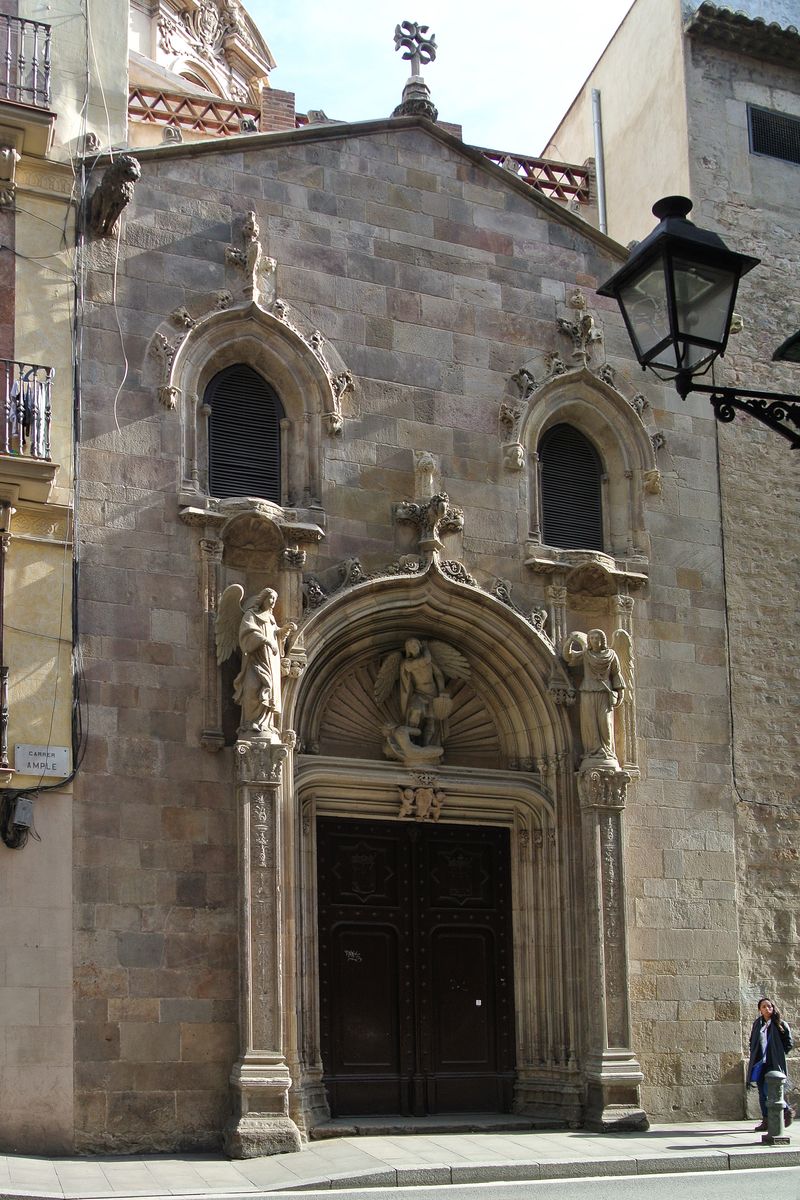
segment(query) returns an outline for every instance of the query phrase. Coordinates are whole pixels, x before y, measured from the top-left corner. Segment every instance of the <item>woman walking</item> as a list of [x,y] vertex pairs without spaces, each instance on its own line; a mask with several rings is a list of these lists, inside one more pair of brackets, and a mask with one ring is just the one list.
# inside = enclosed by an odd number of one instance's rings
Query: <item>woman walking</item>
[[[779,1070],[786,1074],[786,1053],[792,1049],[793,1041],[790,1027],[784,1022],[778,1009],[769,998],[763,997],[758,1004],[758,1015],[753,1024],[750,1036],[750,1050],[747,1077],[748,1086],[757,1085],[762,1120],[755,1132],[767,1132],[767,1112],[766,1075],[773,1070]],[[793,1122],[794,1111],[785,1104],[784,1119],[786,1128]]]

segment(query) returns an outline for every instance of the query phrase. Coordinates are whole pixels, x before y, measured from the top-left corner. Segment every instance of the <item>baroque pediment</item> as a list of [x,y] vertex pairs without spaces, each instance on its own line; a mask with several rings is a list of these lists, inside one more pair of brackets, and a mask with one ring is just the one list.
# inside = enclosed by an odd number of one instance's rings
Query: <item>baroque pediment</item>
[[157,60],[160,64],[211,91],[219,91],[223,96],[238,102],[258,102],[260,90],[275,62],[267,45],[254,23],[238,0],[160,0],[155,13]]

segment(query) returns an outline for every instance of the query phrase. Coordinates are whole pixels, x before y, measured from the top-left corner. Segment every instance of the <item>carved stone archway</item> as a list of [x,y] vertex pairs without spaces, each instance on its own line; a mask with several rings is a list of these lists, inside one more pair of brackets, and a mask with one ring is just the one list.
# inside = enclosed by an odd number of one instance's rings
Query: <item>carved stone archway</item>
[[[616,1122],[640,1127],[646,1120],[638,1104],[640,1073],[630,1042],[621,814],[625,788],[607,796],[602,786],[578,789],[570,724],[564,707],[563,670],[550,640],[497,598],[445,575],[435,555],[418,573],[366,580],[336,595],[309,616],[296,643],[308,663],[301,677],[287,678],[284,699],[285,736],[278,759],[255,780],[240,779],[243,879],[243,1030],[251,1039],[268,1030],[273,1045],[260,1047],[244,1039],[243,1055],[233,1077],[242,1112],[228,1146],[235,1154],[264,1153],[272,1129],[286,1142],[286,1120],[304,1135],[327,1116],[319,1040],[315,820],[320,815],[399,820],[398,795],[430,787],[438,794],[441,822],[503,826],[510,832],[517,1057],[514,1103],[516,1111],[605,1127]],[[328,702],[372,656],[381,657],[411,636],[446,639],[470,659],[472,687],[492,732],[482,740],[496,759],[477,767],[446,759],[424,775],[400,763],[344,755],[309,753]]]

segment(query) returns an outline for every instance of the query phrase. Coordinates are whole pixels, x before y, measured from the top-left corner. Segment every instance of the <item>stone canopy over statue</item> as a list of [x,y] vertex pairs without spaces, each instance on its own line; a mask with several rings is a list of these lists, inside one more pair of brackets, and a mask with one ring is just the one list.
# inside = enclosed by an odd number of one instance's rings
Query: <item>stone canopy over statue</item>
[[580,770],[601,767],[618,770],[619,764],[616,752],[614,730],[614,711],[622,702],[626,690],[619,654],[613,649],[609,649],[605,632],[600,629],[592,629],[588,633],[574,632],[567,635],[562,645],[562,656],[569,665],[580,669],[582,674],[579,692],[580,700],[580,728],[583,751]]
[[468,679],[471,672],[466,657],[449,644],[436,640],[428,641],[413,637],[405,641],[403,649],[392,653],[382,662],[374,687],[375,700],[384,706],[394,691],[399,702],[400,722],[389,722],[383,727],[385,756],[409,765],[432,765],[440,761],[444,753],[448,718],[452,710],[453,702],[446,683],[447,679]]
[[243,602],[244,590],[239,584],[232,584],[223,593],[220,599],[215,628],[218,664],[226,661],[238,647],[241,652],[241,667],[234,681],[234,700],[241,708],[240,737],[257,738],[276,743],[281,742],[281,686],[282,660],[287,650],[288,639],[298,628],[293,621],[279,627],[273,614],[278,593],[267,587]]

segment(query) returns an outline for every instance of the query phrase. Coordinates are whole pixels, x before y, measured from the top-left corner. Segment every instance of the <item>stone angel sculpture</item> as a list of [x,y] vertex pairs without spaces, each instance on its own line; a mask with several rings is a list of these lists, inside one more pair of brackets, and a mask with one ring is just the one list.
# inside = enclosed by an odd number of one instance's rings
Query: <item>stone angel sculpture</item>
[[[582,676],[579,692],[580,702],[580,728],[583,751],[581,767],[604,765],[613,769],[619,769],[615,740],[615,711],[623,702],[627,686],[618,649],[609,649],[605,631],[593,628],[588,633],[574,632],[567,635],[562,645],[562,657],[571,666],[581,668]],[[620,630],[614,636],[614,645],[618,645],[625,658],[629,658],[629,637]]]
[[281,661],[288,649],[289,640],[298,627],[292,621],[279,627],[273,613],[278,594],[269,587],[243,601],[244,589],[238,584],[231,584],[221,595],[215,626],[218,664],[227,660],[237,647],[241,650],[241,668],[234,681],[233,690],[234,700],[241,708],[240,736],[254,736],[275,743],[281,741]]
[[387,725],[384,729],[386,740],[384,751],[388,757],[408,762],[431,763],[441,758],[453,701],[446,687],[446,678],[467,679],[470,674],[469,663],[460,652],[448,644],[437,640],[425,641],[413,637],[406,640],[402,651],[394,651],[382,662],[374,687],[375,700],[383,705],[394,689],[399,686],[400,725]]

